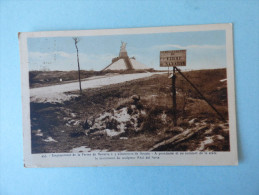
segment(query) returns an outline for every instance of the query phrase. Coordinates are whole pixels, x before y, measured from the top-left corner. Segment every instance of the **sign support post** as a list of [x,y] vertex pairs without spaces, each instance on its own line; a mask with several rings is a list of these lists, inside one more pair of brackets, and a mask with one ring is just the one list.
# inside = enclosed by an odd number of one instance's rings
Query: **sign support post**
[[175,71],[176,69],[177,68],[173,67],[173,71],[172,82],[172,90],[173,106],[173,120],[174,126],[177,126],[177,112],[176,97],[176,89],[175,85],[176,77]]

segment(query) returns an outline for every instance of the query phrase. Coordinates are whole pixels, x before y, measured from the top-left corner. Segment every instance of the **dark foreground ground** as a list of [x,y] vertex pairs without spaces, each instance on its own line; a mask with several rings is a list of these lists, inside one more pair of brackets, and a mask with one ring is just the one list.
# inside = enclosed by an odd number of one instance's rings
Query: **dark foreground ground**
[[83,95],[61,104],[41,103],[31,103],[32,153],[55,153],[89,151],[97,150],[102,151],[183,151],[229,151],[229,136],[227,100],[227,85],[225,69],[217,69],[215,70],[205,70],[188,72],[184,73],[200,90],[210,101],[224,117],[227,121],[222,121],[218,116],[181,76],[177,75],[176,83],[177,91],[177,126],[173,126],[172,115],[172,105],[171,82],[167,74],[161,75],[155,75],[151,77],[95,89],[88,89],[83,91]]

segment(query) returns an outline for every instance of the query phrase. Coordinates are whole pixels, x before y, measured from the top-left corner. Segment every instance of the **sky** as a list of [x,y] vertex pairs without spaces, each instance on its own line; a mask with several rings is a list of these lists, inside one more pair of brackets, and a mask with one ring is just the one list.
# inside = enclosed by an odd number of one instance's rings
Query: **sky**
[[[160,51],[169,50],[179,50],[186,49],[187,51],[186,67],[179,67],[182,69],[201,69],[226,68],[226,35],[224,30],[218,30],[216,31],[180,32],[147,34],[122,35],[90,36],[81,36],[78,45],[80,66],[82,70],[101,70],[111,63],[112,58],[119,56],[121,41],[128,43],[126,48],[129,57],[135,57],[137,61],[157,70],[167,70],[167,67],[159,67]],[[43,37],[39,38],[28,38],[28,52],[29,70],[60,70],[64,71],[73,70],[77,70],[77,65],[76,50],[73,37]]]

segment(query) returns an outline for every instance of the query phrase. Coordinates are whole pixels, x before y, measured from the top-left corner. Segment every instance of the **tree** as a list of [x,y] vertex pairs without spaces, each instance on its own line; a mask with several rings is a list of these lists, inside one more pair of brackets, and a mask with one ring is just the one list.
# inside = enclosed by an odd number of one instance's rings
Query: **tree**
[[77,53],[77,57],[78,69],[78,74],[79,82],[80,94],[82,94],[81,82],[80,75],[80,66],[79,59],[78,50],[77,43],[81,40],[77,37],[73,37],[73,41],[74,40]]

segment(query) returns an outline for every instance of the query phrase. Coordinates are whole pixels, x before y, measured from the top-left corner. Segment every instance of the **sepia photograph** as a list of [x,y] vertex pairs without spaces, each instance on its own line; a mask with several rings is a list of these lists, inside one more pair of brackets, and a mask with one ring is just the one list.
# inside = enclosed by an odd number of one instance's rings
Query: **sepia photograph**
[[[166,153],[166,164],[174,165],[174,159],[169,160],[171,152],[183,152],[190,158],[189,154],[211,154],[221,165],[218,152],[224,155],[233,155],[231,163],[235,164],[237,160],[236,153],[235,104],[233,60],[232,29],[231,23],[220,25],[207,25],[126,29],[50,32],[19,33],[21,57],[24,121],[24,147],[25,153],[31,156],[39,154],[43,157],[68,156],[72,154],[80,155],[101,154],[111,156],[106,160],[111,160],[113,155],[137,153],[156,155],[158,151]],[[139,159],[134,157],[128,159],[130,165],[135,165],[134,160]],[[158,162],[151,165],[159,165],[163,159],[159,158]],[[96,164],[84,162],[86,166]],[[182,164],[192,165],[191,161]]]

